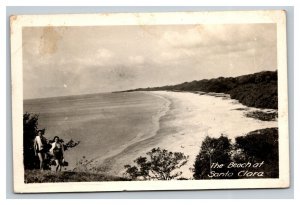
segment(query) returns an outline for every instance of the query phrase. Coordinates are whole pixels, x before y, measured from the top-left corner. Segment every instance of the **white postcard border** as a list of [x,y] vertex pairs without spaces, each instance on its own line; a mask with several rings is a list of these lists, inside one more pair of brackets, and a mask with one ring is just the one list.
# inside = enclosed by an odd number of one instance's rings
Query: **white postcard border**
[[[13,151],[14,191],[21,193],[46,192],[78,192],[111,191],[129,191],[152,190],[175,190],[216,189],[257,188],[284,188],[289,186],[289,145],[288,122],[287,69],[286,26],[286,18],[285,11],[230,11],[222,12],[181,12],[159,13],[134,13],[88,14],[45,15],[29,15],[11,16],[11,58],[12,80],[12,101]],[[23,89],[22,56],[22,27],[59,26],[86,26],[121,25],[147,25],[204,24],[242,24],[245,23],[277,23],[277,48],[278,80],[278,99],[279,149],[279,179],[238,179],[214,180],[162,181],[143,181],[109,182],[81,182],[25,184],[24,179],[23,156],[23,124],[22,120],[23,110]]]

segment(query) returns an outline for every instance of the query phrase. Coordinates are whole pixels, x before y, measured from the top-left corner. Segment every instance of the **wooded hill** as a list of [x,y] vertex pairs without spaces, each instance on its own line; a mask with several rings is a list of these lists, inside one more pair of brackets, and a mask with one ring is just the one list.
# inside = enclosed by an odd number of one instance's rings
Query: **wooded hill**
[[264,71],[257,73],[251,74],[235,77],[222,77],[211,79],[205,79],[197,81],[188,82],[180,83],[182,84],[164,86],[160,87],[142,88],[132,90],[128,90],[127,92],[136,91],[156,91],[160,90],[177,91],[193,91],[212,92],[229,94],[232,99],[236,99],[241,103],[247,106],[259,108],[265,108],[278,109],[277,77],[277,71]]

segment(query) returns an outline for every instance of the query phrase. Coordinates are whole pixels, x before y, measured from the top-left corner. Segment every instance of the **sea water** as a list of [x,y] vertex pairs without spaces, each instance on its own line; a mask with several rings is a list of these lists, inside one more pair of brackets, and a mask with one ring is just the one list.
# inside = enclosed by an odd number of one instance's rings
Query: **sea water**
[[60,97],[24,100],[24,113],[26,112],[39,115],[38,128],[41,129],[46,128],[45,137],[50,140],[57,135],[66,142],[71,139],[75,141],[80,141],[79,145],[65,152],[65,158],[69,163],[68,170],[73,170],[83,158],[88,161],[96,158],[99,162],[104,159],[119,153],[124,149],[132,144],[150,137],[157,131],[159,123],[159,118],[167,111],[169,102],[165,99],[156,95],[150,93],[136,92],[124,92],[122,93],[107,93]]

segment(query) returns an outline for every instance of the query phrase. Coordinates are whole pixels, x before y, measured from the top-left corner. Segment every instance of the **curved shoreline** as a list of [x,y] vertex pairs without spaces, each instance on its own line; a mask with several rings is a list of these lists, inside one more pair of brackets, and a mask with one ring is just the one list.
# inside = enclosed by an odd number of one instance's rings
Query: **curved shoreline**
[[251,131],[261,128],[274,127],[278,126],[277,121],[261,121],[252,118],[248,118],[244,115],[245,111],[240,108],[247,108],[247,112],[257,110],[256,108],[247,107],[232,99],[226,99],[214,96],[200,95],[194,93],[182,92],[151,91],[151,94],[159,95],[170,101],[169,110],[160,119],[160,124],[159,129],[156,134],[144,140],[137,142],[129,147],[111,160],[107,161],[108,164],[120,164],[119,169],[114,170],[108,174],[121,175],[124,170],[122,164],[133,164],[133,160],[140,156],[145,156],[145,154],[153,148],[158,147],[174,152],[180,152],[190,156],[188,163],[180,169],[183,173],[182,177],[191,178],[192,174],[191,169],[195,159],[200,149],[202,142],[207,135],[214,137],[219,137],[221,133],[226,135],[233,140],[238,136],[244,135]]
[[278,126],[277,121],[260,121],[256,119],[246,117],[244,113],[258,109],[245,106],[234,100],[226,98],[206,95],[200,95],[195,93],[185,92],[155,91],[144,92],[144,93],[164,99],[167,103],[159,110],[157,115],[153,116],[152,122],[156,125],[152,132],[136,138],[130,143],[126,143],[126,147],[117,150],[109,156],[107,156],[94,165],[100,173],[105,173],[116,176],[122,176],[125,170],[124,165],[128,164],[132,165],[134,160],[140,156],[145,156],[147,152],[154,148],[159,147],[174,152],[180,152],[190,156],[188,163],[181,168],[183,178],[192,178],[192,173],[190,169],[193,165],[195,159],[200,149],[202,142],[206,136],[217,137],[224,133],[228,138],[233,140],[237,137],[257,129]]
[[115,175],[120,175],[120,173],[123,169],[123,165],[122,168],[118,165],[120,164],[116,162],[119,161],[123,161],[121,160],[117,160],[117,158],[123,158],[121,157],[125,155],[127,156],[130,151],[141,144],[146,142],[157,135],[161,127],[161,121],[163,117],[167,115],[168,111],[170,110],[171,102],[170,100],[162,96],[153,93],[147,92],[142,91],[142,93],[156,97],[164,100],[165,102],[163,107],[159,110],[158,111],[156,115],[152,116],[152,122],[154,126],[154,129],[149,133],[145,133],[141,136],[138,136],[131,140],[129,141],[133,141],[132,143],[128,143],[125,148],[116,151],[112,153],[108,156],[106,154],[105,158],[101,159],[97,158],[98,160],[97,170],[101,172],[101,171],[108,172]]

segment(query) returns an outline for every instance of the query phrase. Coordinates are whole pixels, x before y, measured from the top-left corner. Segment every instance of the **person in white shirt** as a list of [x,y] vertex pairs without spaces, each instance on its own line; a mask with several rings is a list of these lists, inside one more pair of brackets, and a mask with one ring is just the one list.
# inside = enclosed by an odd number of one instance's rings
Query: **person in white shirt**
[[35,137],[34,142],[34,147],[35,155],[38,156],[40,164],[40,169],[43,170],[45,153],[44,147],[46,142],[46,140],[43,135],[43,130],[38,130],[37,136]]

